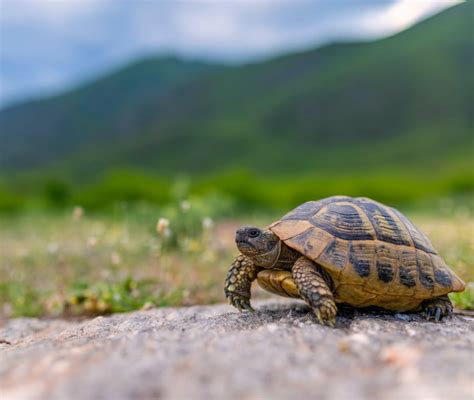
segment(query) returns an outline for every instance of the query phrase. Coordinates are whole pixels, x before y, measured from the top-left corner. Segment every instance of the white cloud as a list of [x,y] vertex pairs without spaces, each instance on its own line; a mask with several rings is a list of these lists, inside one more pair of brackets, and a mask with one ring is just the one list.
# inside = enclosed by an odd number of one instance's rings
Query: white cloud
[[362,30],[371,35],[390,34],[400,31],[409,27],[421,19],[430,16],[443,9],[464,2],[461,0],[440,0],[436,1],[422,0],[397,0],[394,4],[383,10],[369,12],[360,20]]
[[104,9],[110,3],[105,1],[76,0],[2,0],[1,5],[1,18],[2,22],[10,25],[24,26],[28,24],[36,24],[47,25],[49,29],[56,26],[63,27],[69,22],[92,15]]

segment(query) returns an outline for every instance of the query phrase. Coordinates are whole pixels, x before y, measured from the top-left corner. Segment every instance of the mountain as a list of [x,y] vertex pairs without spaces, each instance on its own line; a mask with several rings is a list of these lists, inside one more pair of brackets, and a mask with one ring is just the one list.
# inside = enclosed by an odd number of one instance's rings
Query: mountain
[[0,140],[4,145],[1,159],[3,166],[15,168],[34,168],[65,159],[78,152],[91,150],[97,141],[114,141],[134,130],[137,126],[146,124],[154,112],[154,104],[181,85],[197,76],[202,75],[216,68],[200,62],[183,62],[174,58],[151,58],[139,61],[69,92],[48,99],[29,102],[0,111]]
[[110,168],[125,167],[143,168],[161,174],[212,174],[231,169],[249,169],[263,174],[321,172],[413,171],[429,174],[469,168],[472,162],[473,141],[472,130],[473,57],[472,2],[467,2],[442,12],[397,35],[373,42],[339,43],[254,64],[235,66],[212,65],[169,58],[153,58],[142,60],[100,79],[61,95],[17,105],[0,111],[0,168],[6,173],[21,171],[60,171],[71,176],[93,176]]

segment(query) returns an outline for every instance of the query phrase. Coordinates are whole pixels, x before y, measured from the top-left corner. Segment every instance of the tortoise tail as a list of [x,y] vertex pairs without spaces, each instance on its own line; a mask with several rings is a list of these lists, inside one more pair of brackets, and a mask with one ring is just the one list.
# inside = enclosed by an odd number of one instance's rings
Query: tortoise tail
[[453,292],[460,292],[464,291],[466,287],[466,283],[460,278],[457,275],[453,274],[452,277],[453,278],[452,289]]

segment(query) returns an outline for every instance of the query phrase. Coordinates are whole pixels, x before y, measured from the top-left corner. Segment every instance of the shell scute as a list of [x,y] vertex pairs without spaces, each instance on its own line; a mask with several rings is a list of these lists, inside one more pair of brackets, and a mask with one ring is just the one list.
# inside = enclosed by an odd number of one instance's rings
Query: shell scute
[[314,227],[309,221],[302,219],[304,220],[293,220],[277,221],[269,227],[282,241],[288,240]]
[[417,249],[416,251],[417,263],[417,277],[418,281],[417,288],[415,293],[415,297],[422,298],[427,298],[432,297],[435,284],[433,268],[429,254],[421,250]]
[[437,254],[436,250],[435,250],[430,241],[426,236],[426,235],[413,225],[414,224],[410,221],[402,214],[398,210],[391,208],[394,213],[404,225],[409,233],[416,248],[425,252],[433,254]]
[[318,258],[318,262],[323,265],[331,265],[335,268],[342,271],[346,265],[348,261],[349,256],[351,253],[349,250],[349,242],[341,239],[334,238],[332,239]]
[[369,240],[374,239],[374,234],[372,226],[365,222],[358,210],[349,202],[336,202],[323,207],[309,220],[317,227],[323,229],[338,238],[345,240]]
[[312,260],[317,260],[326,247],[328,246],[332,239],[331,235],[323,230],[313,227],[291,238],[292,247]]
[[391,209],[379,203],[364,198],[355,200],[356,204],[363,210],[373,227],[376,233],[376,238],[381,241],[394,244],[408,246],[412,245],[411,237],[407,229],[397,216],[393,213]]
[[417,283],[417,264],[416,253],[415,249],[403,249],[400,254],[399,263],[399,276],[400,290],[410,295],[414,294]]
[[375,269],[375,241],[350,241],[349,256],[347,265],[340,277],[342,283],[365,285],[371,278]]

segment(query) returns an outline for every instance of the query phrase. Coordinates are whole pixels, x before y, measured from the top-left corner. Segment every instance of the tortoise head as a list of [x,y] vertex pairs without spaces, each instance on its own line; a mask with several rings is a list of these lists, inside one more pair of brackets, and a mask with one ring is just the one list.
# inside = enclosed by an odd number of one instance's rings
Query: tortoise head
[[236,236],[235,238],[236,244],[241,253],[251,258],[257,266],[271,268],[276,262],[279,256],[281,247],[281,242],[278,236],[268,229],[264,230],[250,226],[239,228],[236,232]]

